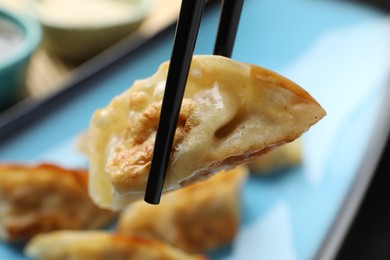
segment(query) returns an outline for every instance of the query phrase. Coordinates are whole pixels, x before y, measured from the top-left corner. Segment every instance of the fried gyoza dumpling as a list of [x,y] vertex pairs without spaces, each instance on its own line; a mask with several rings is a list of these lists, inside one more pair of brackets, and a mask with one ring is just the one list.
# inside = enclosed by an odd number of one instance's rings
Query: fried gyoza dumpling
[[88,186],[88,176],[86,171],[80,170],[70,170],[47,164],[43,164],[35,166],[19,165],[5,164],[7,165],[0,165],[0,238],[8,242],[13,242],[26,241],[36,234],[61,229],[91,229],[103,227],[113,220],[117,213],[97,207],[88,196],[87,188]]
[[240,208],[241,188],[248,175],[247,167],[242,166],[238,166],[232,170],[219,172],[207,180],[196,183],[175,191],[166,193],[162,196],[160,205],[150,205],[143,201],[138,201],[133,203],[121,213],[117,227],[117,231],[122,234],[131,235],[138,235],[144,237],[155,238],[166,242],[187,252],[197,253],[218,248],[231,242],[235,236],[238,230],[240,222]]
[[[259,156],[274,147],[295,140],[326,114],[320,105],[304,90],[296,84],[276,73],[254,65],[241,63],[225,57],[209,55],[201,55],[193,57],[177,127],[164,187],[164,191],[173,190],[207,177],[216,172],[248,161]],[[154,75],[147,79],[135,81],[132,87],[112,100],[107,107],[95,111],[90,123],[88,135],[88,151],[90,162],[90,195],[97,204],[103,207],[118,209],[139,198],[143,198],[150,167],[156,132],[169,63],[164,63]]]
[[102,231],[56,231],[45,234],[40,234],[33,238],[27,245],[25,252],[28,257],[39,260],[206,260],[206,256],[196,255],[190,255],[180,250],[160,241],[137,237],[124,236],[117,234],[113,234]]
[[271,151],[249,162],[248,165],[252,172],[256,174],[269,174],[298,165],[302,160],[303,153],[302,148],[302,139],[297,139],[292,142],[283,145],[271,150]]

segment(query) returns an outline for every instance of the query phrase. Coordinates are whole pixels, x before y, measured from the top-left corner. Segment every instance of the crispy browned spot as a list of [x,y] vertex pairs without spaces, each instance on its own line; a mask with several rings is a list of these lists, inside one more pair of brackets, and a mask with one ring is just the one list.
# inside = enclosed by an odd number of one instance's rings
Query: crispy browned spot
[[[153,102],[148,106],[133,124],[126,129],[125,138],[126,142],[121,144],[116,147],[116,155],[112,157],[112,159],[107,162],[107,170],[110,174],[110,177],[115,186],[120,188],[118,190],[127,190],[132,183],[125,180],[146,179],[148,174],[153,153],[154,145],[161,109],[161,102]],[[188,120],[195,110],[195,102],[189,99],[184,99],[182,105],[174,138],[173,148],[182,141],[193,126],[189,122]],[[172,149],[171,156],[172,156],[174,148]]]

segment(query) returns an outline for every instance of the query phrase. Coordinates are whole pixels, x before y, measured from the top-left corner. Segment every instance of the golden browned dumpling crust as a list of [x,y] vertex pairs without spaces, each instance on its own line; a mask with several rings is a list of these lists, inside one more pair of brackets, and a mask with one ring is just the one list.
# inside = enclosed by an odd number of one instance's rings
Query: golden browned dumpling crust
[[4,164],[0,166],[0,238],[5,241],[10,242],[26,241],[36,234],[61,229],[92,229],[102,227],[110,222],[117,214],[111,211],[97,207],[88,196],[87,188],[88,186],[88,176],[86,171],[82,170],[70,170],[49,164],[42,164],[34,166]]
[[[300,86],[272,71],[253,65],[238,62],[225,57],[209,55],[201,55],[193,57],[169,165],[165,181],[164,191],[174,190],[209,176],[216,172],[251,160],[282,144],[290,142],[299,137],[326,114],[320,105]],[[162,98],[169,64],[164,62],[155,74],[146,79],[135,81],[132,87],[112,100],[109,105],[96,111],[91,120],[88,131],[88,153],[90,161],[90,196],[100,206],[119,210],[130,202],[143,197],[149,172]]]
[[148,204],[143,201],[138,201],[133,203],[121,213],[117,227],[117,231],[122,234],[129,235],[135,235],[162,240],[187,252],[196,253],[214,249],[232,242],[239,228],[240,222],[240,212],[241,188],[248,175],[248,169],[243,166],[238,166],[232,170],[219,172],[207,180],[196,183],[175,191],[170,192],[163,194],[160,205],[152,205]]
[[25,250],[26,255],[33,259],[42,260],[207,260],[207,256],[197,255],[191,255],[160,241],[132,236],[124,236],[117,234],[113,234],[102,231],[56,231],[45,234],[38,235],[29,242]]

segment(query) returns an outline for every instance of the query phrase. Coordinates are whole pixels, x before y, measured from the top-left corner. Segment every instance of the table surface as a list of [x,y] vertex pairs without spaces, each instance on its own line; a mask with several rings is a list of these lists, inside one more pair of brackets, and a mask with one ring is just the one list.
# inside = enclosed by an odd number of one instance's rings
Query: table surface
[[[334,107],[344,109],[341,102],[325,108],[328,112],[329,120],[320,123],[304,135],[305,154],[303,165],[273,176],[265,177],[252,176],[243,189],[242,222],[242,230],[233,244],[229,247],[209,253],[213,259],[250,259],[254,256],[261,256],[261,259],[312,259],[323,241],[330,226],[352,181],[369,138],[377,110],[377,102],[369,103],[365,112],[357,110],[351,124],[351,118],[342,119],[341,125],[350,124],[359,128],[350,139],[345,131],[335,134],[332,138],[326,154],[316,148],[325,146],[322,136],[329,130],[327,123],[332,122]],[[0,147],[0,161],[23,162],[51,161],[73,167],[83,165],[83,161],[73,154],[72,146],[74,138],[88,127],[89,119],[94,110],[107,104],[112,97],[120,93],[130,86],[134,80],[145,78],[152,74],[162,62],[169,59],[175,30],[169,30],[129,55],[80,83],[79,90],[62,98],[51,111],[47,111],[34,122],[3,141]],[[302,70],[294,70],[305,55],[325,35],[336,30],[360,25],[383,18],[385,14],[378,10],[344,1],[268,0],[246,0],[244,6],[233,54],[234,59],[263,66],[298,80]],[[219,9],[214,5],[207,9],[203,18],[194,54],[203,54],[212,53],[214,37],[218,22]],[[0,244],[0,256],[5,256],[9,259],[25,259],[19,249]],[[309,170],[324,172],[322,178],[315,181],[308,175]],[[325,93],[326,90],[304,85],[311,94]],[[321,169],[311,167],[309,160],[325,161]],[[313,96],[328,105],[329,97]],[[363,141],[356,144],[352,137]]]

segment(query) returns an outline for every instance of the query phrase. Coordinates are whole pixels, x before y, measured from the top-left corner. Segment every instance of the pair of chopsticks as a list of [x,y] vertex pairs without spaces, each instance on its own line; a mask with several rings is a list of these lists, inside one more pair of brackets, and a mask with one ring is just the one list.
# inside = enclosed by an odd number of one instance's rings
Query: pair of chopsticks
[[[174,137],[186,84],[197,37],[202,16],[205,8],[206,0],[182,0],[181,8],[176,28],[174,43],[169,66],[166,84],[155,142],[150,172],[147,183],[144,200],[151,204],[159,204],[172,147]],[[231,57],[242,8],[243,4],[243,0],[222,0],[220,17],[214,50],[214,54],[227,57]]]

